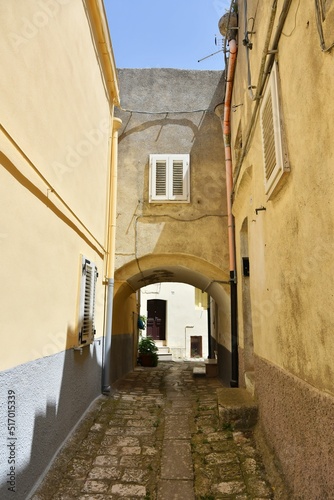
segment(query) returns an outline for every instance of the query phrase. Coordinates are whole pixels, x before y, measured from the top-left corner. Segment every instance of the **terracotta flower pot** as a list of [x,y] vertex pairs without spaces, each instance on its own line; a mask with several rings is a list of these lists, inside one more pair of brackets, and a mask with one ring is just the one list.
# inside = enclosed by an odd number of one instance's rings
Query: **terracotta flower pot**
[[145,367],[152,367],[157,366],[157,356],[154,352],[153,354],[149,353],[150,354],[140,354],[138,360],[141,365]]

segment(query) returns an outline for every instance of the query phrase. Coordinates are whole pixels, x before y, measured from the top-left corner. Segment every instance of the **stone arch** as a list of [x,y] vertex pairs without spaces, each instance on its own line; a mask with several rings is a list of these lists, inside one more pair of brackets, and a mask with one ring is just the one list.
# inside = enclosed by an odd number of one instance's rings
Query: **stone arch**
[[[180,282],[189,284],[208,293],[215,302],[221,317],[226,318],[226,324],[229,324],[229,272],[221,269],[201,258],[186,254],[149,254],[137,259],[132,260],[115,271],[115,288],[113,308],[112,364],[112,380],[116,380],[135,365],[135,354],[134,349],[138,308],[137,299],[137,291],[147,285],[160,282]],[[122,357],[118,356],[121,351]]]

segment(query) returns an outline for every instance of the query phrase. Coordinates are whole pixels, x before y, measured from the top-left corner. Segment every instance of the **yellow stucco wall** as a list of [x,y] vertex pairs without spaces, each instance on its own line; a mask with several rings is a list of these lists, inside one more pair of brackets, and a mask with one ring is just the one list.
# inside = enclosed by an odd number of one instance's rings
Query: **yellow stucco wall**
[[[49,2],[2,2],[0,6],[0,28],[3,40],[0,49],[1,65],[4,69],[0,83],[1,117],[0,143],[1,211],[3,215],[0,230],[1,258],[1,299],[2,303],[1,328],[6,340],[1,357],[1,370],[41,357],[54,354],[74,345],[77,337],[76,326],[81,254],[96,263],[99,273],[96,296],[96,336],[100,337],[103,333],[105,290],[103,285],[110,154],[110,125],[113,105],[93,33],[96,20],[84,2],[56,0]],[[101,1],[89,3],[101,17],[99,26],[105,22]]]
[[[250,278],[251,311],[255,354],[287,370],[320,389],[332,392],[334,343],[331,331],[334,318],[332,308],[334,281],[333,277],[332,246],[334,200],[333,191],[333,164],[332,118],[334,104],[330,97],[334,82],[332,53],[321,51],[315,20],[314,2],[306,1],[298,9],[298,2],[293,0],[286,20],[276,56],[278,62],[282,112],[291,172],[284,179],[281,190],[268,200],[264,190],[264,168],[260,124],[257,116],[249,149],[242,164],[235,191],[234,213],[236,218],[237,252],[238,273],[241,277],[241,231],[246,219],[248,228],[248,243],[251,273]],[[241,131],[244,144],[251,114],[257,104],[249,98],[247,87],[247,73],[246,50],[239,41],[239,47],[232,105],[239,105],[232,117],[232,145],[236,144],[238,127]],[[271,2],[248,1],[248,17],[255,16],[254,34],[251,38],[253,45],[250,55],[252,82],[256,86],[268,23]],[[239,325],[240,345],[244,348],[243,309],[242,297],[239,293]],[[274,24],[274,34],[284,1],[279,1]],[[239,27],[244,25],[242,5],[239,1]],[[324,30],[334,14],[332,7],[324,24]],[[255,209],[263,206],[267,209],[256,214]],[[238,162],[234,153],[234,166]]]
[[[95,236],[103,242],[105,220],[99,216],[105,205],[107,175],[94,176],[97,164],[106,164],[108,151],[106,141],[109,131],[109,108],[89,28],[87,17],[82,2],[65,1],[63,6],[55,2],[55,9],[52,15],[41,8],[37,1],[1,5],[1,32],[7,34],[1,47],[1,62],[5,69],[1,81],[1,91],[2,123],[14,140],[18,141],[21,148],[42,171],[52,185],[80,216],[89,227],[94,227]],[[91,196],[92,183],[97,196]],[[87,175],[91,181],[87,183]]]

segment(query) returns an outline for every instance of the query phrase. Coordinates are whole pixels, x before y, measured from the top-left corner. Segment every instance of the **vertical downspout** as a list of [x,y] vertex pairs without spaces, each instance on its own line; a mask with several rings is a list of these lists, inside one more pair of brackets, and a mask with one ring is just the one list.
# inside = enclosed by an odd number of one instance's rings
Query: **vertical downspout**
[[[235,246],[235,224],[232,209],[233,175],[232,168],[230,115],[234,76],[237,53],[237,41],[233,38],[229,40],[229,51],[230,55],[228,65],[224,105],[218,105],[215,110],[216,114],[220,117],[222,125],[224,142],[225,156],[226,182],[227,205],[228,227],[229,257],[230,279],[230,298],[231,320],[231,379],[230,383],[231,387],[238,387],[238,334],[237,311],[237,282],[236,269]],[[231,29],[230,33],[234,33]]]
[[113,122],[111,154],[110,194],[108,221],[108,244],[107,248],[108,254],[108,259],[106,279],[107,289],[106,322],[104,345],[104,362],[102,380],[102,391],[105,395],[110,392],[110,377],[112,326],[113,303],[114,289],[115,250],[116,220],[117,196],[117,174],[118,152],[118,131],[123,121],[118,118],[113,118]]
[[230,278],[231,323],[231,381],[230,383],[231,387],[238,387],[238,334],[237,311],[237,282],[236,269],[235,246],[235,224],[234,217],[232,213],[232,205],[233,177],[232,166],[231,143],[231,132],[230,119],[232,95],[237,51],[237,44],[235,39],[231,39],[229,42],[230,55],[229,60],[224,107],[223,133],[225,152],[226,181],[227,193],[227,206],[229,246]]
[[212,354],[213,354],[212,344],[211,329],[211,321],[210,302],[210,297],[208,294],[208,299],[207,316],[207,320],[208,340],[208,358],[211,359],[213,358]]

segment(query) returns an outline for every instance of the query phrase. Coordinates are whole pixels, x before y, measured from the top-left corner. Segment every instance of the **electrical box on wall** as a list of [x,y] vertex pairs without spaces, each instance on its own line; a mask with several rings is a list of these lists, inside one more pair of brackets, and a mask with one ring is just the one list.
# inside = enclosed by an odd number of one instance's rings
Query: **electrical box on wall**
[[250,268],[249,261],[249,257],[242,257],[242,264],[243,272],[243,276],[248,277],[250,274]]

